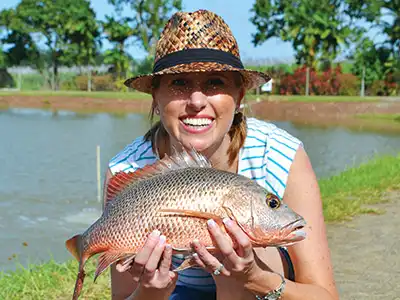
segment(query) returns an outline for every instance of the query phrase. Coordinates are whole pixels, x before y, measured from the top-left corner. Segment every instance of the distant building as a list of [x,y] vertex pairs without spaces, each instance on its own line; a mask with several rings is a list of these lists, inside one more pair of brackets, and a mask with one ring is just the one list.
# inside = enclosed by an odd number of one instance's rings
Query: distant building
[[271,93],[273,88],[273,79],[272,79],[266,83],[265,84],[261,86],[261,92]]

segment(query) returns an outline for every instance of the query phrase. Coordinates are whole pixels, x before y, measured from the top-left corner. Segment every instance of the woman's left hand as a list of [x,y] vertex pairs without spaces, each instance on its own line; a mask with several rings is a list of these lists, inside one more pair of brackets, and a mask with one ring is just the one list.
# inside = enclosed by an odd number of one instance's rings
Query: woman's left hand
[[223,258],[221,261],[207,251],[207,249],[196,240],[193,241],[193,248],[197,254],[194,258],[197,264],[213,274],[215,279],[219,275],[231,276],[245,283],[248,282],[265,271],[260,268],[256,262],[251,243],[248,237],[238,225],[232,219],[224,219],[224,223],[227,231],[234,241],[231,240],[219,227],[214,220],[208,220],[207,224],[211,235],[220,251]]

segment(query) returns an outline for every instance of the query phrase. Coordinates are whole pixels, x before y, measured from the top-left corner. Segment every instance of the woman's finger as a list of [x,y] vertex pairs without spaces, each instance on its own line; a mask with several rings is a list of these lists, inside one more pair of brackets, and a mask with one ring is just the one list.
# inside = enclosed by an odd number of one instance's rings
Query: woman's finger
[[197,259],[195,256],[196,262],[198,258],[200,260],[200,264],[201,266],[201,262],[205,267],[216,275],[214,272],[218,269],[220,273],[225,275],[229,277],[230,273],[225,267],[221,267],[221,262],[207,251],[207,250],[203,245],[202,246],[198,240],[194,240],[192,243],[193,247],[197,254]]
[[172,261],[172,248],[170,244],[166,244],[165,247],[162,258],[159,268],[160,275],[163,276],[167,276],[169,273],[170,268]]
[[156,270],[160,261],[165,248],[165,244],[166,238],[164,235],[161,235],[158,243],[151,254],[145,266],[144,271],[144,275],[148,275],[152,276]]
[[158,244],[159,240],[160,233],[157,229],[150,234],[150,235],[146,241],[142,249],[138,253],[135,258],[131,271],[132,276],[135,281],[139,281],[140,278],[142,274],[144,268],[146,264],[156,245]]
[[251,242],[247,235],[244,232],[233,220],[227,218],[223,220],[223,221],[228,232],[236,241],[238,246],[239,256],[244,257],[249,257],[253,254]]
[[214,220],[211,219],[207,221],[208,227],[209,230],[215,242],[223,255],[228,259],[229,259],[232,264],[236,264],[240,259],[236,253],[233,247],[233,244],[229,237],[225,234],[222,231],[217,225]]

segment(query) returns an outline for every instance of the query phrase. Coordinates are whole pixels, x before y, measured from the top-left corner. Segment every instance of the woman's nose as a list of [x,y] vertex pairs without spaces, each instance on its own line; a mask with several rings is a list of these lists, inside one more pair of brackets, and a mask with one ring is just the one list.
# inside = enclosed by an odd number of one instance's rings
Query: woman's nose
[[188,103],[188,106],[194,110],[197,111],[201,111],[207,104],[207,96],[201,91],[193,91],[190,96]]

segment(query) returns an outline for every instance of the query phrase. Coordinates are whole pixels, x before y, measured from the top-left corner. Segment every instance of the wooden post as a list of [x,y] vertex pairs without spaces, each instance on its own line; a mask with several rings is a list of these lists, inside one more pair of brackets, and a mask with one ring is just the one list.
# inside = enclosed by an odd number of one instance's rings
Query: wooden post
[[363,66],[362,72],[362,76],[361,87],[360,96],[363,97],[365,96],[365,66]]
[[96,150],[96,154],[97,176],[97,198],[98,202],[101,202],[101,181],[100,158],[100,145],[97,145]]
[[310,70],[309,67],[307,67],[306,72],[306,80],[305,95],[308,96],[309,96],[309,74]]

